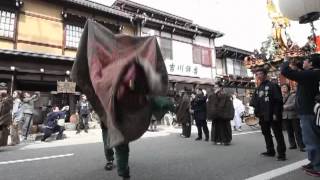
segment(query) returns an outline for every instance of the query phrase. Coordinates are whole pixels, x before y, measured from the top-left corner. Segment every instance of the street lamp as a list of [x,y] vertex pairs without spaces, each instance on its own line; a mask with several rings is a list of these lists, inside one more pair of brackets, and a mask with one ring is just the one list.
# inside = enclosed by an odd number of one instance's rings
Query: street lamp
[[14,87],[15,73],[15,66],[11,66],[10,68],[11,72],[12,70],[11,81],[10,93],[12,96]]
[[69,80],[70,72],[68,69],[65,73],[66,74],[65,78],[65,82],[67,82]]
[[40,71],[42,73],[44,73],[44,68],[41,68]]

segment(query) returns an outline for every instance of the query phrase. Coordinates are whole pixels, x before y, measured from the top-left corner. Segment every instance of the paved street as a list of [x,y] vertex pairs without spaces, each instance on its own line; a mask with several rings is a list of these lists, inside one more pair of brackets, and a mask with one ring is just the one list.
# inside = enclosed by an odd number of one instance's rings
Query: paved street
[[[305,160],[306,155],[297,150],[288,150],[288,160],[284,162],[279,162],[274,158],[260,157],[260,152],[265,151],[264,146],[263,137],[260,131],[248,128],[243,132],[234,132],[233,140],[231,146],[214,145],[210,142],[200,141],[194,141],[196,130],[194,126],[192,138],[184,139],[179,136],[180,129],[169,128],[161,126],[159,132],[148,132],[139,140],[131,144],[131,152],[130,162],[132,179],[137,180],[208,180],[215,179],[219,180],[260,179],[270,179],[273,177],[278,180],[286,179],[290,180],[299,179],[311,180],[313,178],[304,174],[300,166],[308,161]],[[90,130],[89,134],[82,133],[76,136],[74,131],[66,131],[67,138],[61,141],[53,141],[44,143],[36,142],[22,145],[15,147],[5,147],[0,150],[0,168],[1,180],[51,180],[55,179],[64,180],[71,180],[75,179],[80,180],[104,180],[119,179],[115,170],[111,172],[106,172],[103,168],[105,162],[101,140],[100,129]]]

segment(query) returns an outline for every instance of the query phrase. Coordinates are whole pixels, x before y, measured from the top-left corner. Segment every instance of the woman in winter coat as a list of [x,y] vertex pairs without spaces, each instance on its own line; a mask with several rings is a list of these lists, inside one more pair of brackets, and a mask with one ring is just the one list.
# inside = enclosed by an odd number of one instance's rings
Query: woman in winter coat
[[296,96],[294,92],[290,92],[290,86],[287,84],[285,84],[281,86],[281,90],[283,98],[283,120],[286,127],[289,142],[290,146],[289,149],[297,149],[297,145],[300,149],[300,151],[304,152],[305,150],[304,151],[305,146],[302,139],[301,127],[300,126],[300,121],[297,114],[295,110],[295,100]]

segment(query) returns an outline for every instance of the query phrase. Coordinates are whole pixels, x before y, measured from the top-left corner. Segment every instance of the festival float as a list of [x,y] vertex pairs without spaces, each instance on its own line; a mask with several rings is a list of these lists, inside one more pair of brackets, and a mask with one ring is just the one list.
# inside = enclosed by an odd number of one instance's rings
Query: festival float
[[[286,79],[280,75],[279,68],[280,64],[286,59],[293,61],[299,64],[306,56],[316,53],[320,53],[320,36],[316,36],[316,30],[313,22],[318,20],[320,16],[320,0],[279,0],[279,11],[272,0],[267,0],[267,8],[269,17],[272,23],[272,34],[262,44],[260,50],[254,50],[254,53],[244,58],[245,67],[249,69],[253,72],[260,68],[265,68],[269,70],[271,78],[276,79],[280,84],[287,83],[291,86],[295,86],[295,83]],[[299,21],[300,24],[304,24],[309,23],[311,27],[311,31],[310,36],[306,37],[308,42],[304,46],[300,47],[297,45],[287,32],[287,30],[290,26],[290,21]]]

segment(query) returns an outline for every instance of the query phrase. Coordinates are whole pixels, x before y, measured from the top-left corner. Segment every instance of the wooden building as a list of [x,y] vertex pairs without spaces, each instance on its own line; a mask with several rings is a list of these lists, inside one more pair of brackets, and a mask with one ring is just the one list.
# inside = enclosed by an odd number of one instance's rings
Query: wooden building
[[9,83],[10,91],[17,90],[28,91],[32,92],[37,91],[41,91],[41,97],[36,106],[38,115],[48,104],[61,106],[66,105],[71,105],[71,112],[75,111],[75,104],[79,94],[75,88],[67,91],[58,87],[58,82],[68,82],[71,84],[69,77],[74,60],[78,44],[86,19],[91,18],[101,23],[116,33],[123,33],[135,35],[135,26],[133,22],[133,15],[102,5],[90,1],[82,0],[8,0],[4,1],[0,1],[0,80]]
[[252,72],[244,66],[244,57],[252,54],[252,52],[247,51],[237,48],[230,46],[225,45],[216,48],[217,52],[216,63],[217,81],[221,81],[225,88],[227,92],[232,93],[237,93],[242,100],[247,103],[251,93],[252,89],[255,88],[255,83]]
[[169,76],[170,88],[171,91],[176,91],[185,87],[192,89],[199,85],[205,88],[213,85],[216,76],[215,69],[215,63],[216,55],[215,42],[216,38],[222,37],[223,33],[193,23],[192,20],[165,12],[128,0],[118,0],[114,2],[113,7],[130,14],[133,14],[138,21],[137,26],[137,36],[156,36],[162,52]]
[[64,87],[73,87],[69,77],[82,31],[87,18],[93,19],[116,33],[124,33],[130,35],[141,36],[152,35],[157,36],[167,67],[172,90],[180,86],[188,86],[193,87],[198,84],[208,85],[213,84],[216,74],[215,60],[216,58],[215,39],[224,35],[220,32],[195,24],[191,20],[168,13],[127,0],[116,0],[111,7],[86,0],[6,0],[0,2],[0,80],[8,83],[11,91],[16,90],[29,91],[41,91],[41,99],[36,105],[39,111],[48,104],[61,106],[66,105],[71,105],[71,113],[74,113],[74,106],[80,93],[78,89],[64,89]]

